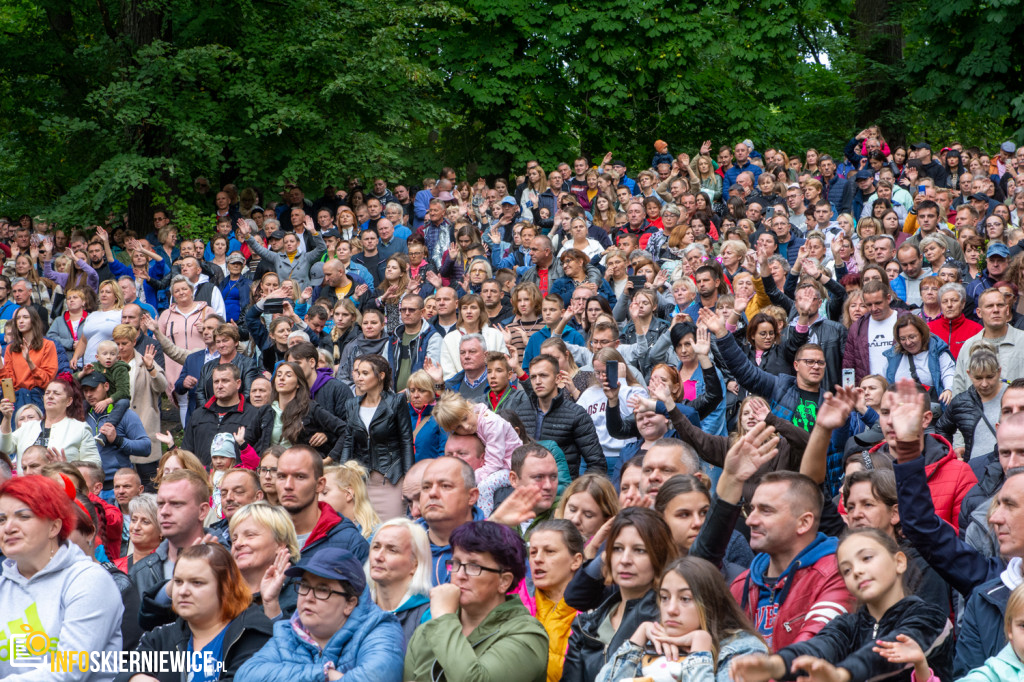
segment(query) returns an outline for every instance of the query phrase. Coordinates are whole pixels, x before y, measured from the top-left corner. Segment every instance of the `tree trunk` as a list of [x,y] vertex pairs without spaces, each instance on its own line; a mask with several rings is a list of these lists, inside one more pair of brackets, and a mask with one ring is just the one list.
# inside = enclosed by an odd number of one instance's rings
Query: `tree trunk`
[[854,89],[858,103],[857,120],[863,126],[879,124],[889,144],[906,142],[906,123],[902,115],[902,103],[908,94],[898,77],[903,61],[903,29],[897,18],[899,0],[856,0],[854,9],[853,36],[853,47],[860,57],[861,67]]

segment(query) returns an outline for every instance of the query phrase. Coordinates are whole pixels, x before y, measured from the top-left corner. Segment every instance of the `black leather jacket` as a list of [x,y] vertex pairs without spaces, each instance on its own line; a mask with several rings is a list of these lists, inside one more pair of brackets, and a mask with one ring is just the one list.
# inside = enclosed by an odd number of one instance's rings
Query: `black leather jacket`
[[359,410],[363,397],[354,397],[346,402],[345,411],[347,426],[342,444],[339,461],[343,463],[353,458],[369,471],[376,471],[384,475],[392,484],[396,484],[414,464],[412,431],[406,394],[396,394],[390,391],[383,392],[368,429],[364,426]]
[[600,670],[623,644],[633,635],[641,623],[649,621],[657,622],[660,616],[656,591],[652,589],[641,598],[627,602],[619,626],[607,647],[597,636],[598,628],[611,611],[617,608],[622,600],[621,594],[617,591],[606,599],[598,608],[588,613],[582,613],[573,621],[563,671],[562,682],[588,682],[596,679]]

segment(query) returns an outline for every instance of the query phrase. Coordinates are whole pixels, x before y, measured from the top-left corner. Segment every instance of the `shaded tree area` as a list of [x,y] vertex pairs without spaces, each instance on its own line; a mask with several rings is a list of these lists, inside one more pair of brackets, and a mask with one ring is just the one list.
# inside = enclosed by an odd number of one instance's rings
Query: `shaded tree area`
[[126,212],[133,227],[145,225],[152,204],[167,203],[184,215],[199,215],[192,181],[198,175],[275,192],[285,180],[299,181],[311,196],[354,175],[378,174],[417,183],[444,163],[471,177],[509,175],[535,157],[546,166],[582,153],[595,158],[610,150],[636,168],[649,162],[655,139],[666,139],[672,151],[694,151],[705,138],[719,145],[750,137],[759,149],[775,145],[792,152],[811,146],[837,153],[852,132],[876,122],[892,140],[923,136],[939,141],[948,136],[990,147],[1024,126],[1024,72],[1022,66],[1024,0],[1006,0],[980,5],[964,0],[839,0],[724,0],[720,3],[656,0],[505,0],[443,0],[426,4],[405,0],[279,0],[269,4],[240,0],[0,0],[0,209],[82,224],[100,221],[112,211]]

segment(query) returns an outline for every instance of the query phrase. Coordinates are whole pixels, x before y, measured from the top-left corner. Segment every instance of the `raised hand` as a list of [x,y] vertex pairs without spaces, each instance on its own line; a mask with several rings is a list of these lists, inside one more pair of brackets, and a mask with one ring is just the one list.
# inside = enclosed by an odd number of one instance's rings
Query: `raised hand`
[[148,372],[153,369],[156,356],[157,346],[152,344],[147,346],[143,355],[143,362]]
[[514,528],[520,524],[531,519],[536,516],[535,508],[543,496],[539,488],[533,485],[516,488],[511,495],[494,510],[488,520],[493,521]]
[[66,455],[65,450],[62,448],[49,447],[47,450],[50,461],[61,462],[68,462]]
[[360,284],[355,287],[354,295],[357,299],[362,297],[369,289],[367,284]]
[[[645,412],[654,412],[656,409],[656,400],[651,398],[644,398],[641,394],[634,393],[627,398],[627,406],[632,410],[634,414],[639,414]],[[649,384],[648,389],[654,394],[653,387]]]
[[439,288],[443,286],[443,281],[440,275],[435,271],[427,271],[425,275],[427,282],[431,284],[435,289]]
[[159,442],[169,447],[173,448],[174,444],[174,439],[171,433],[169,431],[164,433],[158,432],[155,433],[154,436]]
[[775,457],[778,453],[779,438],[775,433],[775,428],[761,421],[742,437],[738,439],[729,450],[726,455],[723,468],[724,473],[739,481],[747,481],[765,464]]
[[708,356],[711,350],[711,346],[710,333],[706,325],[701,324],[697,326],[695,340],[692,346],[694,353],[698,356]]
[[245,442],[246,428],[245,426],[240,426],[233,434],[234,439],[237,445],[243,446]]
[[108,233],[104,228],[100,226],[96,226],[96,236],[99,237],[102,242],[108,243],[109,237]]
[[700,155],[708,155],[710,151],[711,147],[711,140],[707,140],[702,143],[700,150]]
[[[141,320],[142,326],[149,331],[155,332],[158,328],[158,322],[147,313],[143,313]],[[155,349],[155,346],[152,347]]]
[[751,396],[747,404],[748,407],[758,422],[765,422],[770,412],[770,408],[768,404],[763,398],[756,396]]
[[897,440],[908,442],[918,440],[923,436],[923,415],[926,405],[924,394],[919,391],[915,382],[907,377],[897,382],[895,391],[888,391],[883,398],[883,409],[888,408],[890,418]]
[[236,235],[240,240],[244,240],[248,238],[249,231],[249,227],[247,222],[243,218],[239,218],[236,222]]
[[841,428],[847,423],[850,413],[856,406],[859,393],[862,393],[862,389],[857,388],[837,387],[835,393],[826,392],[823,401],[819,407],[816,422],[826,429],[833,430]]
[[307,301],[313,296],[313,288],[310,286],[306,286],[302,291],[300,295],[300,299],[303,303]]
[[288,547],[282,547],[277,550],[274,561],[266,570],[260,582],[260,597],[264,604],[271,603],[276,604],[286,578],[285,571],[291,564]]
[[704,307],[699,310],[698,324],[702,324],[707,330],[715,334],[716,338],[722,338],[726,336],[727,332],[725,323],[717,313],[708,308]]
[[435,384],[439,384],[442,382],[443,376],[442,368],[433,361],[430,357],[425,357],[422,368],[431,378]]

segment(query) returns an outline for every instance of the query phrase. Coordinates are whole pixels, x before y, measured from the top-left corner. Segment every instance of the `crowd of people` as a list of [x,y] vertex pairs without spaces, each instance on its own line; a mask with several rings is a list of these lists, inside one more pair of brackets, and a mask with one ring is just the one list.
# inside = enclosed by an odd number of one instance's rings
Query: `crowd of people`
[[[751,141],[675,155],[659,140],[649,167],[631,170],[611,153],[546,169],[531,160],[517,178],[462,180],[451,167],[415,186],[354,179],[311,200],[293,183],[276,195],[251,187],[195,185],[217,224],[210,239],[182,239],[174,215],[156,206],[150,231],[115,224],[74,230],[30,215],[0,220],[0,385],[0,677],[6,680],[459,682],[705,681],[1008,680],[1024,676],[1024,246],[1024,147],[891,146],[875,126],[853,136],[839,155],[756,148]],[[58,660],[66,652],[138,652],[129,668],[69,671],[24,663],[26,653]],[[157,663],[161,652],[196,654],[186,674]]]

